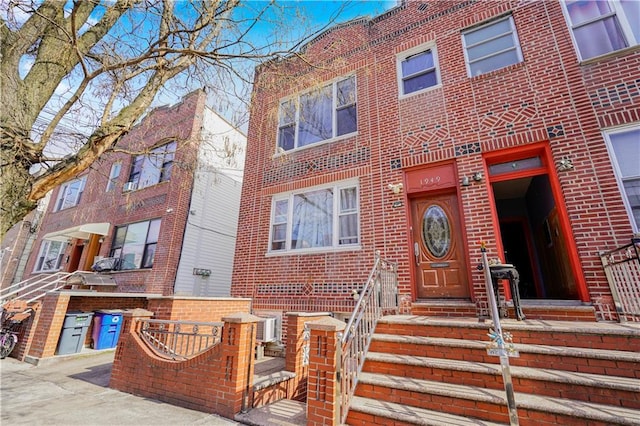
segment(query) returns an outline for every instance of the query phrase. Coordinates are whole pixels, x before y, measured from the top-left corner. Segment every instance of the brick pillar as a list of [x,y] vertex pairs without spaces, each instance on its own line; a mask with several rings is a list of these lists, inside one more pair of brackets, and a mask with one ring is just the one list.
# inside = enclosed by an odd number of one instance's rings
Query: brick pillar
[[316,320],[329,317],[330,313],[316,313],[288,312],[286,314],[288,319],[286,348],[285,355],[285,370],[297,374],[290,390],[290,399],[306,402],[307,390],[308,365],[303,364],[303,352],[310,342],[304,340],[304,327],[305,323]]
[[338,350],[340,345],[339,334],[347,327],[344,322],[331,318],[324,318],[307,324],[311,331],[309,355],[309,367],[307,401],[307,426],[340,425],[339,410],[340,386],[337,378]]
[[42,307],[37,321],[36,328],[28,355],[37,358],[45,358],[54,356],[62,329],[71,295],[57,292],[53,292],[47,294],[43,300]]
[[215,412],[228,418],[232,418],[239,412],[250,409],[249,403],[253,389],[253,384],[257,323],[261,318],[245,313],[238,313],[221,318],[224,323],[221,347],[221,376],[217,386],[217,404]]
[[154,313],[145,309],[138,308],[134,309],[123,311],[123,322],[115,354],[110,378],[109,387],[128,392],[134,392],[129,386],[133,384],[127,382],[131,372],[131,362],[130,357],[134,357],[136,353],[132,348],[133,343],[131,338],[136,332],[136,319],[148,319],[152,317]]

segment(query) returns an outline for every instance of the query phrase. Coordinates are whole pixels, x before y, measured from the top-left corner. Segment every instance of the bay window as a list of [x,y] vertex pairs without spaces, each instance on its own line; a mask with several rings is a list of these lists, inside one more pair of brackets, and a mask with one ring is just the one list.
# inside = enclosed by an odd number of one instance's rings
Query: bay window
[[357,183],[351,182],[343,182],[336,185],[276,196],[273,201],[271,221],[270,252],[291,251],[315,251],[340,247],[353,246],[359,244],[359,197]]
[[155,219],[148,221],[140,222],[117,227],[116,226],[114,239],[111,249],[110,256],[119,259],[119,270],[125,270],[147,268],[152,268],[159,234],[161,219]]
[[357,131],[356,94],[355,76],[350,76],[301,95],[295,99],[289,99],[281,102],[279,107],[278,142],[278,148],[283,151],[300,148]]
[[615,170],[620,189],[623,196],[623,200],[631,221],[634,232],[640,232],[640,160],[640,126],[633,126],[635,127],[613,130],[605,132],[605,137]]
[[639,44],[640,40],[640,2],[636,0],[568,0],[562,2],[564,13],[580,58],[584,60],[602,55],[631,46]]
[[47,240],[43,240],[41,246],[39,254],[36,261],[35,272],[41,272],[56,271],[61,269],[63,259],[67,244],[66,242]]

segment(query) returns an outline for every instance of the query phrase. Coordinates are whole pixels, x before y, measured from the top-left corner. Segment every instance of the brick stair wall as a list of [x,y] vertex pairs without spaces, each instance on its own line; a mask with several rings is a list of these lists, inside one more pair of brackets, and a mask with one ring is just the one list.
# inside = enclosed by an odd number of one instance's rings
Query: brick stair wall
[[[351,425],[509,424],[509,420],[499,358],[487,354],[489,322],[483,323],[470,319],[411,316],[390,316],[382,319],[377,326],[356,391],[347,422]],[[640,327],[615,324],[532,320],[521,322],[507,320],[502,322],[504,331],[512,333],[515,347],[520,356],[510,358],[511,370],[520,425],[608,425],[617,424],[640,425]]]

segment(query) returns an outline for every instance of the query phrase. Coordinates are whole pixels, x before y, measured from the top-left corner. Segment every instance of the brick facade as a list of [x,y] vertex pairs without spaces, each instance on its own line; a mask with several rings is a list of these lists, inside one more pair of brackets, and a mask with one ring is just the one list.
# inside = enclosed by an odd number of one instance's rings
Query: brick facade
[[[529,2],[513,1],[407,2],[372,20],[356,20],[327,31],[307,45],[301,53],[314,67],[296,58],[264,65],[257,70],[249,128],[245,173],[239,223],[252,225],[239,227],[231,295],[253,297],[253,309],[271,311],[350,311],[353,304],[350,292],[363,286],[372,267],[374,250],[399,263],[400,294],[406,300],[418,300],[413,251],[411,206],[415,199],[434,197],[444,192],[456,195],[471,303],[485,298],[483,274],[476,267],[480,261],[479,241],[486,241],[490,256],[496,257],[505,244],[499,240],[498,210],[491,185],[500,179],[489,180],[490,165],[538,155],[543,160],[548,192],[554,194],[553,231],[560,236],[553,249],[539,251],[540,268],[566,271],[562,279],[556,277],[557,295],[550,287],[536,297],[541,304],[546,298],[571,299],[585,303],[610,299],[610,292],[597,252],[627,244],[634,230],[623,203],[601,129],[640,122],[640,50],[636,47],[580,63],[559,2]],[[272,203],[272,196],[347,179],[359,179],[359,248],[300,254],[268,252]],[[279,101],[322,83],[351,74],[356,76],[358,133],[299,149],[277,153]],[[461,31],[509,15],[513,17],[523,58],[521,62],[473,77],[467,75]],[[396,56],[427,42],[436,47],[441,86],[409,96],[398,96]],[[429,182],[410,192],[412,173],[427,173],[440,167],[450,168],[454,179],[452,187],[429,186]],[[481,171],[481,179],[463,187],[460,181]],[[566,171],[556,167],[562,159],[570,159],[574,167]],[[392,192],[387,185],[404,183],[404,191]],[[558,257],[556,249],[569,254]]]

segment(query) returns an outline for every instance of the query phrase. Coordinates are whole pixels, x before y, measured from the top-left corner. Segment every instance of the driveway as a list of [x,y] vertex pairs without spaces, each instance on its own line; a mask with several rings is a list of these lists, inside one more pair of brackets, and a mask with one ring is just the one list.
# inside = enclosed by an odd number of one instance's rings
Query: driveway
[[108,387],[114,355],[114,350],[77,354],[71,357],[56,358],[36,366],[9,358],[0,361],[0,424],[5,425],[55,425],[66,426],[81,425],[138,426],[213,425],[217,426],[240,425],[239,423],[214,415],[175,406],[155,400],[135,396],[112,389]]

